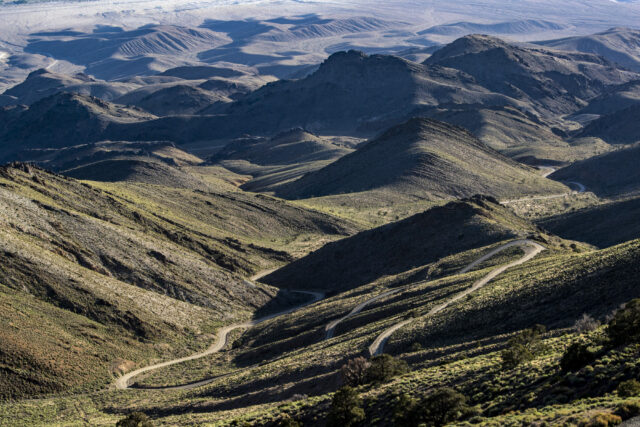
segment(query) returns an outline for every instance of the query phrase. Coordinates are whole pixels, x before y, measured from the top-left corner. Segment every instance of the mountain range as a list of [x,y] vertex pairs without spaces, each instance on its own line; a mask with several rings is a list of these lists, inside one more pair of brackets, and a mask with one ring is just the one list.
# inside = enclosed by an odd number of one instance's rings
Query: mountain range
[[[486,2],[463,2],[479,16],[456,13],[462,3],[452,2],[443,21],[441,9],[417,12],[416,4],[360,3],[361,13],[348,12],[353,5],[325,5],[333,14],[297,13],[320,5],[283,1],[270,8],[241,1],[218,5],[214,20],[206,3],[160,3],[150,0],[142,17],[139,4],[101,3],[0,5],[0,18],[12,10],[59,17],[83,11],[68,28],[25,29],[25,16],[17,12],[0,45],[0,102],[0,294],[0,425],[256,425],[260,426],[525,425],[609,426],[640,417],[639,358],[640,174],[638,30],[610,26],[633,21],[635,4],[589,2],[590,14],[581,9],[585,1],[504,3],[494,20]],[[602,18],[594,10],[609,11],[618,18]]]

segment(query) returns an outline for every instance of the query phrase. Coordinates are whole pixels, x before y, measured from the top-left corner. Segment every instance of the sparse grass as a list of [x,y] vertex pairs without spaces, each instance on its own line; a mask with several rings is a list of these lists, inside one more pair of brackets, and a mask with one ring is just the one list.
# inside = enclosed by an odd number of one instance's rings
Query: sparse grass
[[[148,185],[83,183],[31,167],[19,165],[0,169],[0,279],[8,301],[15,301],[1,313],[15,318],[17,302],[28,300],[41,305],[40,315],[29,314],[19,328],[48,337],[41,349],[36,339],[27,340],[9,329],[2,337],[4,370],[2,399],[20,398],[58,392],[70,393],[100,389],[111,381],[114,367],[126,371],[154,360],[183,356],[209,347],[213,332],[224,324],[281,309],[294,301],[271,287],[247,283],[245,278],[255,271],[283,263],[327,240],[338,238],[355,230],[354,226],[323,214],[302,209],[270,197],[238,193],[210,193]],[[75,337],[67,312],[99,328],[94,337]],[[49,363],[58,364],[65,360],[74,364],[50,369]],[[51,360],[42,354],[44,347],[50,348]],[[64,338],[67,328],[73,332],[69,339]]]

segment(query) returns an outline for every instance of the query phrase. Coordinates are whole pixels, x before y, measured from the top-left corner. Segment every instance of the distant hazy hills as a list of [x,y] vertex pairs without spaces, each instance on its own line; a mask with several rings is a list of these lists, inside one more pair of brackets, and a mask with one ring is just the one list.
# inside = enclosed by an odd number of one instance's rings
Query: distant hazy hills
[[[260,137],[272,136],[292,128],[301,127],[317,134],[370,137],[413,116],[430,116],[466,127],[491,146],[511,156],[566,161],[575,159],[566,140],[567,132],[576,126],[563,123],[562,116],[576,113],[593,115],[609,112],[620,99],[632,106],[637,96],[634,81],[640,80],[640,74],[617,68],[614,63],[594,54],[572,53],[527,45],[508,43],[492,36],[464,36],[438,50],[423,65],[388,55],[368,55],[354,51],[334,53],[312,74],[297,80],[282,80],[258,87],[267,80],[254,76],[248,68],[193,67],[179,66],[157,76],[141,77],[113,84],[80,75],[68,77],[44,71],[34,73],[23,83],[10,90],[2,102],[32,104],[27,112],[2,113],[12,120],[0,130],[0,140],[13,147],[55,146],[68,146],[103,140],[124,140],[133,141],[164,140],[180,144],[205,141],[229,141],[247,134]],[[73,120],[76,126],[48,130],[50,120]],[[87,95],[97,95],[125,105],[136,106],[141,110],[101,103]],[[62,107],[75,102],[78,106],[53,113],[50,106],[59,102]],[[85,95],[66,100],[56,93],[66,90]],[[37,119],[42,124],[34,128],[28,124]],[[155,34],[152,28],[145,37]]]
[[471,22],[460,22],[449,24],[437,25],[418,32],[419,35],[436,35],[463,36],[471,33],[492,34],[503,34],[507,35],[518,34],[529,34],[550,31],[559,31],[568,27],[560,23],[541,20],[529,19],[519,20],[501,22],[489,24],[483,24]]
[[108,82],[96,79],[84,74],[68,75],[50,72],[44,69],[40,69],[29,74],[23,82],[7,90],[3,95],[14,97],[14,103],[21,104],[30,105],[44,98],[58,93],[62,91],[84,95],[88,95],[96,97],[106,101],[111,101],[138,87],[134,84],[128,83]]
[[111,80],[138,75],[153,74],[154,70],[163,71],[172,66],[183,65],[188,62],[180,56],[186,52],[202,50],[226,44],[232,41],[223,34],[217,33],[205,28],[192,28],[169,25],[149,25],[125,32],[121,27],[102,26],[91,32],[42,32],[33,34],[28,44],[25,48],[25,52],[45,55],[86,67],[86,73],[98,78]]
[[276,194],[288,198],[304,198],[374,190],[398,192],[405,194],[419,194],[429,198],[467,197],[477,193],[501,197],[519,194],[534,194],[544,192],[564,192],[564,186],[541,177],[532,170],[513,161],[486,146],[464,129],[429,119],[413,119],[387,131],[379,137],[361,146],[355,151],[320,170],[309,174],[296,181],[279,188]]
[[625,28],[612,28],[603,32],[587,36],[579,36],[547,41],[537,42],[541,45],[567,51],[574,51],[597,54],[630,70],[640,72],[640,30]]
[[585,105],[589,99],[601,93],[606,86],[623,83],[633,78],[634,74],[625,72],[615,68],[612,63],[596,55],[568,53],[560,53],[540,48],[526,47],[507,43],[494,37],[473,35],[461,38],[437,51],[424,62],[429,65],[437,65],[457,69],[471,75],[480,84],[490,90],[532,105],[534,109],[544,114],[570,113]]

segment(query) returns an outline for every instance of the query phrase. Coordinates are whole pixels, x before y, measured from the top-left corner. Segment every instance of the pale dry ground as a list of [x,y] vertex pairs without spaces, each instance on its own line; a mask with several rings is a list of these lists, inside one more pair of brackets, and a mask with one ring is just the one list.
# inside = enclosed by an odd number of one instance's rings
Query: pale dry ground
[[[468,289],[457,294],[452,298],[441,304],[431,309],[424,317],[432,316],[443,310],[453,303],[467,296],[481,288],[487,284],[496,277],[508,269],[522,264],[532,259],[547,248],[529,239],[525,240],[518,240],[510,242],[495,249],[471,263],[461,270],[458,274],[463,274],[468,272],[478,265],[505,250],[512,247],[517,246],[523,247],[525,252],[524,256],[515,261],[497,268],[493,270],[484,277],[476,282]],[[382,353],[386,342],[393,333],[416,319],[411,318],[398,323],[390,327],[377,337],[368,349],[371,356],[378,355]]]
[[[89,34],[98,26],[133,30],[149,24],[180,26],[199,30],[205,19],[233,21],[239,26],[230,29],[230,33],[243,34],[240,21],[253,20],[257,23],[284,17],[317,16],[344,19],[370,17],[391,22],[390,26],[377,31],[337,32],[308,37],[313,28],[304,37],[279,39],[280,31],[290,28],[285,21],[269,22],[277,28],[275,36],[251,38],[247,44],[243,38],[235,54],[223,58],[225,62],[253,66],[259,64],[280,67],[300,66],[319,63],[332,52],[354,48],[386,53],[450,42],[465,32],[418,34],[423,30],[439,25],[463,22],[490,24],[481,32],[498,35],[519,41],[545,40],[574,35],[585,35],[616,26],[635,26],[640,19],[640,4],[604,0],[570,0],[565,2],[525,0],[512,3],[501,3],[499,8],[493,0],[447,2],[440,0],[425,3],[419,0],[397,0],[386,2],[373,2],[361,0],[311,2],[290,0],[277,1],[269,0],[128,0],[124,1],[102,0],[87,2],[67,1],[43,2],[29,0],[25,5],[6,2],[0,6],[0,49],[17,56],[21,67],[0,67],[0,91],[24,79],[29,72],[42,67],[49,67],[54,71],[73,73],[80,71],[85,67],[51,55],[25,53],[24,48],[36,33],[63,31],[66,38],[76,37],[71,30]],[[143,55],[136,59],[135,68],[142,57],[154,60],[152,68],[156,71],[187,64],[202,64],[201,50],[188,50],[176,55]],[[524,20],[559,23],[559,29],[531,28],[518,29],[504,33],[499,24]],[[124,69],[115,62],[118,74]]]

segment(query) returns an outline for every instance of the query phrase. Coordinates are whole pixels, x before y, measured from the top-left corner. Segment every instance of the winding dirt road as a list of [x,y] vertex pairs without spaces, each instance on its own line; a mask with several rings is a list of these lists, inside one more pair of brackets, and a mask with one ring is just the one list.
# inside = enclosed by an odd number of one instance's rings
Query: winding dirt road
[[[325,296],[323,292],[303,291],[296,290],[292,292],[308,294],[314,298],[310,301],[284,311],[254,320],[222,327],[217,333],[216,339],[207,350],[192,355],[147,366],[130,372],[118,378],[114,384],[116,389],[127,389],[132,379],[143,373],[205,357],[218,352],[224,348],[227,343],[229,334],[233,331],[239,329],[247,329],[268,320],[291,313],[320,300]],[[461,292],[449,300],[431,309],[425,316],[433,315],[443,310],[451,304],[463,298],[481,288],[507,269],[527,262],[546,248],[530,239],[513,241],[499,247],[484,255],[463,268],[457,274],[467,273],[478,265],[510,247],[519,246],[524,248],[525,254],[522,258],[493,270],[483,278],[475,283],[468,289]],[[360,312],[369,305],[381,299],[404,290],[406,286],[381,293],[359,304],[343,317],[331,322],[325,327],[326,335],[325,340],[333,337],[338,324]],[[409,319],[392,326],[379,335],[369,348],[370,356],[381,354],[387,340],[394,332],[416,319]],[[183,390],[196,388],[211,383],[222,376],[212,378],[178,386],[152,387],[148,389],[161,390]],[[252,277],[252,280],[256,280],[272,271],[268,271]]]
[[346,315],[339,319],[333,321],[328,324],[325,328],[326,334],[325,339],[329,339],[334,336],[335,330],[338,324],[358,313],[368,306],[370,304],[378,300],[383,298],[395,294],[406,288],[405,287],[401,287],[380,294],[363,302],[359,304],[355,307]]
[[[554,194],[545,196],[536,196],[502,201],[501,200],[500,204],[505,205],[523,201],[529,201],[546,200],[560,198],[573,194],[583,193],[586,191],[586,187],[582,184],[578,182],[570,181],[565,184],[571,184],[577,187],[577,189],[569,193]],[[550,166],[538,166],[538,169],[543,172],[542,176],[546,178],[555,172],[557,168]]]
[[[227,342],[229,333],[237,329],[246,329],[273,318],[291,313],[316,302],[324,298],[324,293],[320,292],[304,291],[293,290],[293,292],[308,294],[313,296],[312,300],[300,305],[281,312],[243,323],[235,324],[224,327],[218,331],[215,342],[209,348],[203,352],[194,354],[190,356],[171,360],[141,368],[130,372],[118,378],[114,384],[117,389],[127,389],[131,379],[143,373],[169,366],[182,363],[193,360],[199,359],[218,352],[223,349]],[[212,382],[219,377],[214,378],[188,384],[177,386],[159,387],[150,389],[171,389],[175,390],[180,389],[192,389]]]
[[[515,266],[520,265],[532,259],[546,248],[534,241],[527,239],[510,242],[493,250],[471,263],[461,270],[458,274],[465,274],[478,265],[505,250],[515,246],[519,246],[523,248],[525,253],[523,257],[508,264],[498,267],[476,282],[469,288],[457,294],[452,298],[441,304],[433,308],[426,314],[423,317],[431,316],[443,310],[453,303],[465,297],[481,288],[506,270]],[[378,355],[382,353],[386,342],[393,333],[417,319],[411,318],[393,325],[380,334],[369,347],[369,354],[372,356]]]

